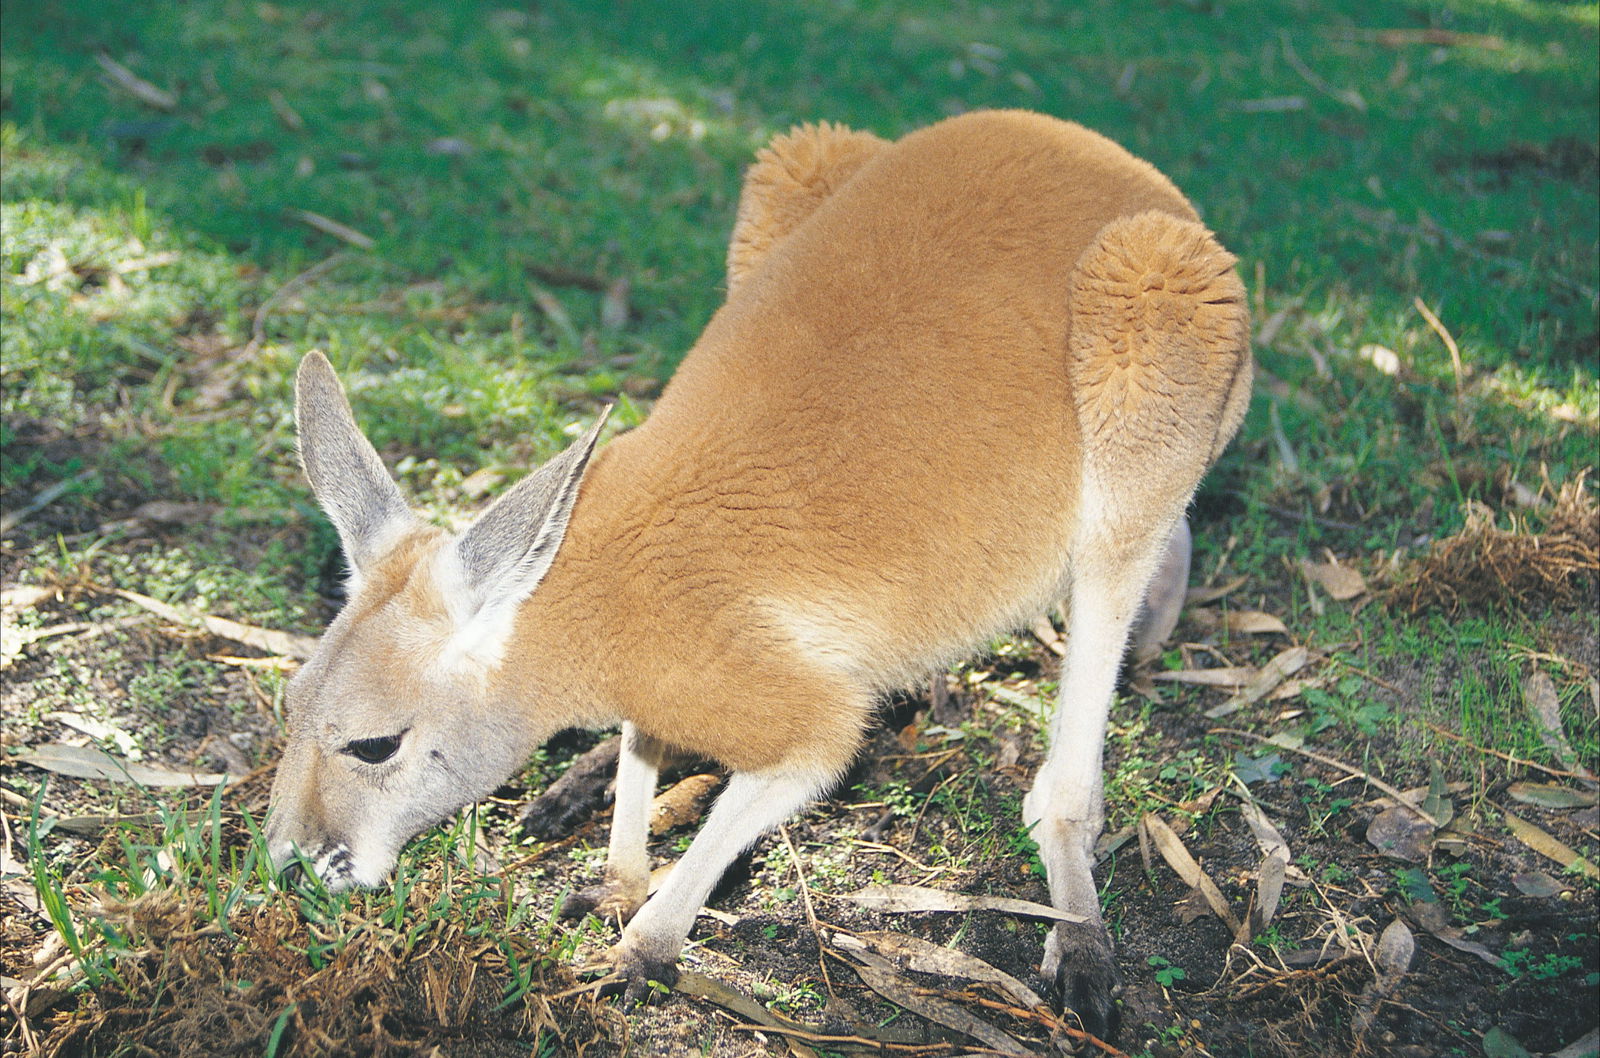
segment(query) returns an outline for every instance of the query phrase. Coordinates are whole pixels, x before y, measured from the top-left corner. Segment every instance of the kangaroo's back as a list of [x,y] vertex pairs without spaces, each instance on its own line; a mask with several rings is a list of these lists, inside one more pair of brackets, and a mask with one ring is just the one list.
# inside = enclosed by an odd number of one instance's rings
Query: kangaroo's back
[[[1024,112],[990,112],[953,119],[881,148],[748,268],[643,425],[600,451],[587,475],[564,550],[542,591],[537,620],[573,632],[583,615],[555,612],[549,602],[564,596],[591,600],[597,580],[642,656],[669,660],[635,677],[618,665],[615,686],[585,689],[622,704],[665,694],[683,696],[673,707],[701,713],[652,734],[674,742],[708,726],[749,728],[750,737],[722,741],[756,757],[781,757],[785,745],[815,729],[812,716],[787,731],[792,705],[811,715],[820,703],[774,703],[760,678],[775,667],[816,677],[796,694],[848,701],[901,684],[1040,612],[1060,594],[1078,504],[1083,444],[1068,362],[1072,268],[1110,219],[1154,210],[1188,221],[1195,215],[1182,195],[1152,167],[1080,126]],[[523,637],[543,645],[549,632]]]

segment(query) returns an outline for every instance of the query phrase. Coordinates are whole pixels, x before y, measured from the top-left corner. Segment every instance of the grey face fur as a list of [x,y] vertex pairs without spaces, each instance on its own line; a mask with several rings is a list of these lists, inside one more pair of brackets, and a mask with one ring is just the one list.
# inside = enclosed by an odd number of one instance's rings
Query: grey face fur
[[314,492],[338,532],[352,569],[349,602],[288,688],[289,739],[275,779],[266,835],[275,866],[281,868],[302,854],[331,888],[381,883],[406,839],[489,793],[527,757],[536,736],[490,706],[484,690],[516,613],[554,561],[605,415],[577,442],[509,491],[458,538],[413,516],[376,452],[358,428],[337,378],[322,354],[307,354],[298,373],[296,413],[302,459]]

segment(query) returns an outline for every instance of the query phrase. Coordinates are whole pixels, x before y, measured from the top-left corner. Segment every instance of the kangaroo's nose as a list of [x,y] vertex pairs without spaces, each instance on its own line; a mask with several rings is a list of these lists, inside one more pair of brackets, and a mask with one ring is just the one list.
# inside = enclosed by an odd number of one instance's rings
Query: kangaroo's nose
[[305,879],[305,872],[300,859],[294,859],[284,866],[279,873],[280,880],[286,886],[295,886]]

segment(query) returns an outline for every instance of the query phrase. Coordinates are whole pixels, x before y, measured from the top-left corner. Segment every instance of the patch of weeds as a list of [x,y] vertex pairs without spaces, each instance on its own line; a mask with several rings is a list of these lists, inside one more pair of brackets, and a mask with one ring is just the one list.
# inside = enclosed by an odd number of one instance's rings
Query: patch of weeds
[[1367,684],[1361,676],[1348,675],[1338,679],[1330,688],[1308,687],[1302,692],[1301,698],[1309,708],[1309,733],[1314,736],[1336,726],[1349,726],[1368,738],[1378,735],[1385,725],[1392,725],[1396,719],[1391,708],[1364,696]]
[[1354,797],[1333,797],[1336,787],[1314,776],[1306,775],[1302,781],[1318,799],[1315,803],[1309,798],[1304,802],[1307,812],[1307,835],[1311,837],[1331,837],[1335,836],[1330,826],[1339,815],[1356,802]]
[[1169,988],[1187,977],[1187,973],[1182,967],[1175,965],[1165,958],[1159,955],[1149,955],[1146,962],[1154,969],[1154,979],[1164,988]]

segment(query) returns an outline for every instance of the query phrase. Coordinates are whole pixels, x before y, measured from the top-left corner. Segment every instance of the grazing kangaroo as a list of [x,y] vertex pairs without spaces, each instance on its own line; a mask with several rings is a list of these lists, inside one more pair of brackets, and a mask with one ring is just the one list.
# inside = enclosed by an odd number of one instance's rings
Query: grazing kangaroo
[[[1085,921],[1057,925],[1046,943],[1042,974],[1093,1031],[1115,1030],[1117,976],[1090,869],[1101,820],[1101,745],[1119,665],[1142,604],[1145,640],[1158,641],[1175,622],[1189,563],[1185,505],[1245,413],[1251,378],[1245,294],[1228,255],[1165,176],[1102,137],[1073,124],[1026,112],[980,112],[950,119],[892,143],[835,125],[803,126],[773,140],[747,175],[728,258],[728,296],[642,426],[595,450],[600,424],[504,495],[459,536],[417,519],[359,428],[327,359],[313,351],[300,364],[296,404],[301,456],[315,494],[337,530],[352,570],[348,602],[288,689],[290,736],[276,775],[267,839],[280,868],[303,855],[331,888],[381,883],[406,839],[492,791],[559,729],[622,723],[623,737],[605,883],[576,902],[628,920],[612,958],[636,996],[650,979],[672,980],[682,945],[715,883],[739,853],[827,790],[853,760],[878,701],[1070,598],[1069,637],[1048,755],[1024,804],[1056,907]],[[661,759],[672,750],[718,760],[732,775],[677,869],[647,902],[647,816]]]

